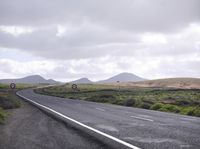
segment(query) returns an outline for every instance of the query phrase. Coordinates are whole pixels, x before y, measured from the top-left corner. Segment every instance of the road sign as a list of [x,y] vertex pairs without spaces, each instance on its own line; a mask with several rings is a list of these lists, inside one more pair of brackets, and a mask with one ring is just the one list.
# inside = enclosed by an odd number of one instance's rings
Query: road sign
[[72,88],[75,92],[77,89],[77,84],[72,84]]
[[15,89],[16,88],[16,84],[15,83],[11,83],[10,86],[11,89]]

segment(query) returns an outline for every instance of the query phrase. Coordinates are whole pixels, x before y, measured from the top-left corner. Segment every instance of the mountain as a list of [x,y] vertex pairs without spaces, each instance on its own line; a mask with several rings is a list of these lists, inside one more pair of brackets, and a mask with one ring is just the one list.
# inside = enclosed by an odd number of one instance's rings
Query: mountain
[[73,81],[69,82],[69,83],[82,84],[87,84],[94,83],[92,81],[87,78],[80,78],[80,79]]
[[117,81],[122,82],[134,82],[143,81],[147,79],[144,79],[131,73],[121,73],[117,75],[105,80],[99,81],[96,83],[116,83]]
[[42,77],[39,75],[30,75],[32,76],[23,77],[25,78],[11,79],[2,79],[1,78],[0,83],[4,83],[8,84],[12,82],[15,83],[30,84],[40,84],[38,83],[43,84],[54,84],[58,83],[57,81],[50,79],[47,80]]

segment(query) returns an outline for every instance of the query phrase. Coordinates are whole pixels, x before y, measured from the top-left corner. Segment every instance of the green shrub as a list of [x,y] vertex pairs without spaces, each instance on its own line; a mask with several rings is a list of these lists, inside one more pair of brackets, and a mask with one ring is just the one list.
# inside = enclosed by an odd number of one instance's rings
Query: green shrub
[[86,96],[85,100],[96,102],[107,103],[113,103],[116,99],[114,95],[95,95],[87,98]]
[[185,106],[190,105],[190,101],[185,99],[181,99],[177,101],[176,100],[176,104],[181,106]]
[[6,89],[10,87],[6,84],[0,84],[0,89]]
[[111,103],[114,104],[120,105],[124,105],[124,99],[117,98],[117,99],[112,101]]
[[168,112],[179,113],[180,111],[180,110],[177,106],[168,104],[165,105],[161,108],[158,110]]
[[200,109],[196,109],[194,112],[194,116],[200,117]]
[[143,102],[151,105],[154,104],[155,101],[152,99],[141,99],[142,101]]
[[186,114],[192,116],[194,115],[194,109],[192,108],[193,109],[189,109]]
[[145,109],[150,109],[151,108],[151,104],[143,102],[139,107]]
[[4,122],[6,115],[5,111],[0,107],[0,124]]
[[0,107],[4,109],[11,109],[20,107],[20,102],[15,98],[11,96],[7,96],[9,97],[0,97]]
[[165,104],[160,103],[156,103],[154,104],[149,108],[153,110],[158,110],[162,108],[164,105]]
[[124,106],[129,106],[130,107],[135,105],[136,104],[136,100],[134,99],[128,99],[124,101]]
[[109,99],[107,98],[112,99],[116,98],[112,95],[106,94],[102,95],[100,95],[99,98],[103,98],[101,99],[105,98]]
[[189,107],[186,114],[192,116],[196,116],[200,117],[200,108],[195,107],[191,107],[190,109]]

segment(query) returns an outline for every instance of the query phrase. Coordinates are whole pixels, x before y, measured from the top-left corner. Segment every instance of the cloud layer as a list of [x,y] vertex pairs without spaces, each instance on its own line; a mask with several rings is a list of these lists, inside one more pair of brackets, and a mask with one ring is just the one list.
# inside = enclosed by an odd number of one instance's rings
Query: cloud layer
[[[94,79],[103,78],[125,71],[129,71],[140,75],[143,77],[152,78],[182,76],[200,77],[200,72],[198,68],[200,53],[200,0],[153,0],[149,1],[139,0],[103,0],[99,1],[93,0],[76,0],[72,1],[68,0],[60,0],[56,1],[50,0],[37,0],[33,1],[21,0],[2,0],[0,7],[0,49],[5,56],[0,55],[0,66],[1,64],[0,76],[19,76],[34,73],[39,73],[48,77],[53,77],[58,79],[71,78],[77,78],[83,76],[88,76]],[[5,54],[5,48],[8,53],[12,51],[18,51],[18,56],[13,58],[12,54]],[[25,58],[24,53],[29,56],[31,60]],[[27,59],[23,62],[19,59]],[[35,66],[30,69],[30,65]]]

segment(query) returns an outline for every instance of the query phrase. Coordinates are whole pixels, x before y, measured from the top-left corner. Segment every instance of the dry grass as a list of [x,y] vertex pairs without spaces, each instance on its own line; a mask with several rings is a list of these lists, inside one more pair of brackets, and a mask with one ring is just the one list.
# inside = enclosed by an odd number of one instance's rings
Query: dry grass
[[137,82],[119,83],[121,84],[115,83],[111,84],[116,86],[118,85],[122,86],[137,87],[152,87],[167,88],[171,88],[188,89],[200,89],[200,79],[196,78],[169,78],[165,79],[162,79],[152,80]]
[[32,85],[20,84],[15,85],[18,87],[14,90],[11,90],[9,86],[9,84],[0,84],[0,124],[3,123],[5,119],[7,114],[6,113],[7,110],[10,109],[18,108],[20,107],[20,103],[19,99],[15,94],[16,91],[26,88],[33,87]]

